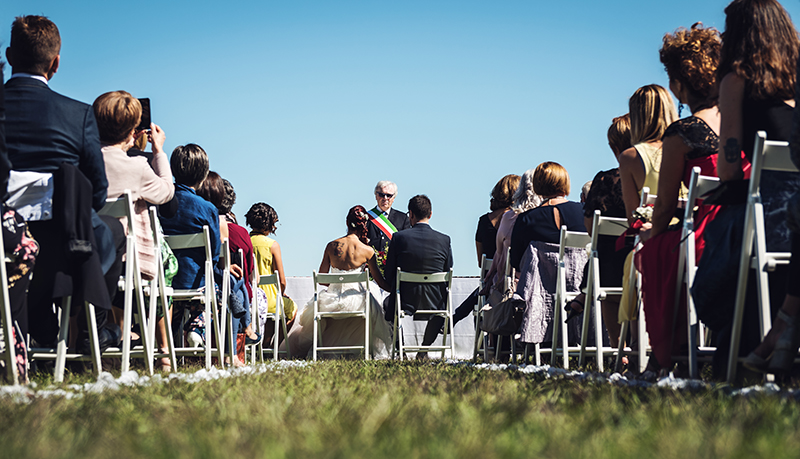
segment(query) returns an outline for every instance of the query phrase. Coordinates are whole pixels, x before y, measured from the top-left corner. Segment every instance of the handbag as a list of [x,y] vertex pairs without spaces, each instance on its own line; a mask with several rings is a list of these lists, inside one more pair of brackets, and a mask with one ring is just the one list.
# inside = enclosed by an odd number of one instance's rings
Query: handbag
[[481,323],[481,329],[489,333],[504,336],[513,335],[517,333],[522,322],[523,314],[526,303],[524,299],[516,293],[513,293],[504,299],[495,306],[485,308],[483,320]]
[[720,331],[731,323],[733,314],[743,238],[746,205],[732,205],[724,208],[707,224],[703,236],[706,243],[703,255],[698,264],[693,285],[691,287],[691,294],[695,303],[698,318],[713,331]]

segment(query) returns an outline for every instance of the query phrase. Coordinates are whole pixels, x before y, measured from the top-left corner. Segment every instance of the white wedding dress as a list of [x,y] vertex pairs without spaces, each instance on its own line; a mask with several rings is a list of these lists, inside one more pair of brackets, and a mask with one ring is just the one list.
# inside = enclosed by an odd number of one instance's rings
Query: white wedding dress
[[[344,284],[332,284],[318,293],[319,310],[325,312],[364,311],[364,283],[346,283]],[[340,318],[342,319],[326,318],[321,323],[322,337],[320,345],[327,347],[332,346],[351,346],[364,345],[364,320],[358,317]],[[371,351],[374,358],[388,358],[391,341],[391,328],[384,318],[384,313],[379,301],[381,297],[379,287],[373,282],[369,282],[370,323]],[[293,357],[307,357],[312,350],[313,336],[314,307],[312,298],[298,312],[298,318],[287,337]],[[342,270],[332,267],[329,272],[347,274],[363,272],[364,266],[351,270]],[[285,342],[280,347],[284,348]]]

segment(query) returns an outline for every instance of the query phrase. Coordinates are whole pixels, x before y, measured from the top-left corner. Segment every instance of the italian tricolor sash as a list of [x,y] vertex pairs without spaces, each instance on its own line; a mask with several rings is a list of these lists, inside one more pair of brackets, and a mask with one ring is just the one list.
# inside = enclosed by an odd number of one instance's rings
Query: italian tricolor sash
[[379,211],[377,206],[368,212],[369,217],[370,215],[370,220],[391,240],[393,234],[398,231],[390,221],[386,215]]

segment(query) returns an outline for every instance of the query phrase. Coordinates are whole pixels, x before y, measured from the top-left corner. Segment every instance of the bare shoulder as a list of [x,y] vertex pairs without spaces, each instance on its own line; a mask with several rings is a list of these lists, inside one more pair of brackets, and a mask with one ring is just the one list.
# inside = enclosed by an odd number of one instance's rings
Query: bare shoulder
[[630,147],[619,154],[618,159],[621,171],[631,168],[639,164],[639,155],[634,147]]

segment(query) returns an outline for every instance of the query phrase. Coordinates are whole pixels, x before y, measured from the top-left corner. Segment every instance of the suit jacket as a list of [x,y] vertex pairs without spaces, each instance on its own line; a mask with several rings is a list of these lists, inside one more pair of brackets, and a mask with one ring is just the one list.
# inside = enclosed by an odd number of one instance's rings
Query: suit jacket
[[[372,247],[377,251],[383,250],[385,246],[389,244],[390,239],[370,220],[368,224],[368,238]],[[411,228],[410,221],[406,213],[401,212],[391,208],[389,212],[389,221],[394,225],[398,232],[404,230]]]
[[[434,230],[427,223],[419,223],[411,228],[401,232],[395,233],[391,242],[385,267],[386,280],[394,288],[396,280],[396,271],[398,267],[403,271],[417,273],[431,273],[449,271],[453,265],[453,259],[450,241],[450,237]],[[406,312],[413,313],[418,309],[446,309],[447,291],[445,284],[427,284],[401,283],[400,287],[402,307]],[[395,310],[395,295],[391,294],[387,302],[385,316],[388,321],[393,321]]]
[[2,70],[2,66],[0,66],[0,198],[2,198],[2,202],[5,202],[8,197],[7,192],[9,173],[11,166],[6,149],[5,134],[5,130],[4,126],[5,122],[5,113],[4,94],[2,82],[3,78]]
[[55,172],[64,161],[76,166],[92,184],[92,207],[96,210],[101,209],[105,203],[108,184],[101,149],[98,130],[91,106],[71,99],[52,91],[46,84],[31,77],[10,78],[5,84],[6,140],[8,156],[14,170],[45,172]]

